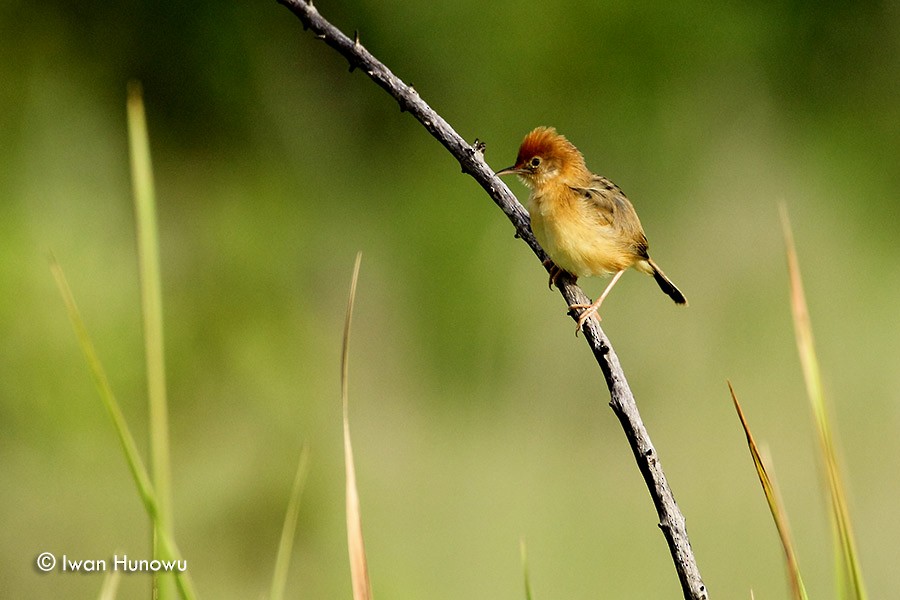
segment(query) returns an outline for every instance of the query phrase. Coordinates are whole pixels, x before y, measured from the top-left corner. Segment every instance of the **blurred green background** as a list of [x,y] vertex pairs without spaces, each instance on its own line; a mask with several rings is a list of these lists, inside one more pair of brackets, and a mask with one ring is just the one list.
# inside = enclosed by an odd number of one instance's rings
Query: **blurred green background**
[[[484,193],[413,119],[276,3],[7,2],[0,7],[0,394],[0,587],[8,598],[96,598],[102,579],[95,575],[39,574],[33,560],[43,550],[78,558],[148,557],[148,524],[109,420],[98,400],[47,266],[51,250],[63,265],[129,422],[146,449],[145,381],[124,107],[126,82],[136,78],[144,85],[159,204],[177,537],[202,598],[257,598],[269,585],[283,515],[301,444],[308,441],[312,454],[288,588],[294,598],[348,598],[338,373],[342,322],[354,254],[364,252],[351,354],[351,417],[371,577],[377,598],[523,598],[518,539],[527,538],[535,598],[678,598],[680,590],[646,490],[608,402],[602,377],[538,263]],[[900,200],[900,4],[886,3],[450,2],[317,1],[318,9],[406,80],[468,140],[486,140],[488,161],[495,169],[511,163],[522,135],[538,124],[554,125],[585,152],[590,167],[618,182],[637,206],[657,261],[690,298],[690,308],[678,309],[645,277],[628,273],[604,306],[604,327],[619,354],[687,522],[701,571],[715,598],[787,598],[782,553],[724,382],[732,379],[758,438],[770,448],[811,596],[834,597],[827,511],[790,319],[778,202],[790,209],[827,389],[837,419],[863,569],[873,598],[896,591],[900,524],[892,518],[900,488],[900,272],[897,243]],[[147,597],[148,578],[127,576],[118,597]],[[585,289],[595,296],[605,283],[587,279]]]

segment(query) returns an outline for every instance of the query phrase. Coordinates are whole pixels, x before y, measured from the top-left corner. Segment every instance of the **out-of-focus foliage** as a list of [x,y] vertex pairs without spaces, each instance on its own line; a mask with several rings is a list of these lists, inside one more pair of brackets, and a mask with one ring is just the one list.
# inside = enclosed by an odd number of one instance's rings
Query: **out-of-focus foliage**
[[[355,454],[372,584],[376,597],[522,598],[518,539],[527,536],[534,597],[661,597],[677,595],[677,582],[648,497],[611,412],[601,377],[539,266],[494,206],[422,128],[276,3],[11,2],[0,5],[0,287],[0,527],[0,586],[8,597],[97,597],[103,577],[36,572],[33,559],[44,550],[78,559],[149,555],[149,530],[113,431],[93,389],[46,264],[51,249],[65,269],[95,343],[142,450],[146,445],[145,381],[124,103],[129,78],[144,85],[157,186],[174,478],[174,530],[201,598],[255,598],[268,587],[299,448],[310,443],[310,470],[287,593],[306,598],[348,598],[338,375],[346,286],[356,250],[365,254],[358,290],[350,387]],[[720,597],[784,597],[782,556],[722,382],[731,377],[754,416],[754,432],[772,451],[810,597],[832,589],[824,507],[792,330],[777,203],[790,206],[825,382],[839,429],[860,555],[873,598],[890,595],[900,530],[882,517],[895,506],[900,468],[900,337],[897,226],[900,214],[900,10],[892,3],[759,3],[379,2],[318,0],[317,8],[407,80],[468,139],[485,139],[489,163],[509,165],[522,136],[536,124],[554,125],[585,152],[590,166],[625,189],[640,213],[657,261],[688,295],[691,307],[678,310],[639,273],[627,274],[604,305],[604,327],[615,345],[682,508],[707,585]],[[149,583],[142,575],[122,578],[118,597],[143,597]],[[597,294],[603,283],[586,280],[587,292]]]

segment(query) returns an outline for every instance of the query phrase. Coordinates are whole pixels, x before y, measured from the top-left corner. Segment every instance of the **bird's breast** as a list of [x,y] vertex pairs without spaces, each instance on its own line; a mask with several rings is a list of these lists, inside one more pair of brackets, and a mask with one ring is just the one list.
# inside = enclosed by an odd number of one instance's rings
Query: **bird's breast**
[[532,229],[537,240],[557,266],[579,277],[607,275],[632,266],[636,259],[624,241],[621,234],[614,226],[601,223],[594,211],[574,194],[569,198],[560,194],[556,195],[533,193],[529,203]]

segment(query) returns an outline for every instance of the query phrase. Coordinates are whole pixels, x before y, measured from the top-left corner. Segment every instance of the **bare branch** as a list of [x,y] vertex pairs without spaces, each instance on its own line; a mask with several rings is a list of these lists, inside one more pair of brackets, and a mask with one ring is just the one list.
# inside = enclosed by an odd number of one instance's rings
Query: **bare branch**
[[[413,87],[403,82],[369,52],[360,41],[359,31],[351,39],[320,15],[310,0],[278,0],[298,17],[304,26],[347,59],[351,70],[360,69],[394,98],[402,110],[410,113],[459,161],[463,172],[473,177],[507,216],[516,230],[516,236],[526,242],[542,263],[548,258],[531,233],[529,215],[509,189],[494,173],[483,159],[484,144],[476,140],[473,146],[461,138],[450,125],[423,100]],[[585,338],[605,377],[611,396],[610,406],[620,421],[658,513],[660,526],[669,547],[686,600],[705,600],[709,597],[700,575],[687,534],[684,517],[677,505],[649,436],[643,424],[635,401],[617,357],[608,339],[595,319],[585,322]],[[564,277],[557,279],[557,286],[568,305],[589,304],[590,300],[579,287]]]

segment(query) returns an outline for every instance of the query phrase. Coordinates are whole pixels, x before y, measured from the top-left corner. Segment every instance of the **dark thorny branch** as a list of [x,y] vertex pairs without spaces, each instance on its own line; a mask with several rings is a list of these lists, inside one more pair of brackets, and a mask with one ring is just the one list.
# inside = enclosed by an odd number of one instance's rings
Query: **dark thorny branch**
[[[505,184],[496,177],[484,160],[484,144],[476,140],[472,145],[462,139],[451,126],[422,99],[413,87],[403,82],[361,44],[358,32],[351,38],[341,32],[320,14],[310,0],[278,0],[299,18],[303,26],[349,61],[350,71],[360,70],[394,98],[402,111],[410,112],[459,162],[463,172],[473,177],[511,221],[518,237],[526,242],[542,263],[548,257],[532,235],[528,214]],[[687,533],[684,518],[676,503],[653,445],[646,430],[618,359],[608,339],[596,320],[590,319],[584,325],[584,336],[603,373],[611,395],[610,406],[620,421],[658,513],[660,527],[668,544],[685,598],[689,600],[709,599],[700,575]],[[568,305],[591,302],[579,287],[566,278],[558,278],[557,286]]]

